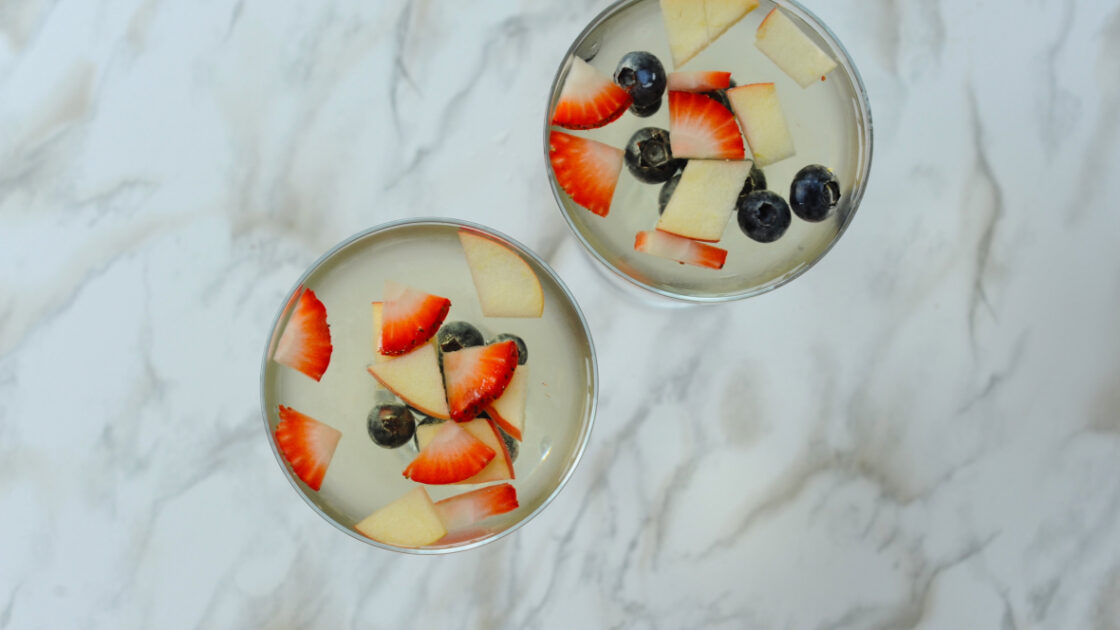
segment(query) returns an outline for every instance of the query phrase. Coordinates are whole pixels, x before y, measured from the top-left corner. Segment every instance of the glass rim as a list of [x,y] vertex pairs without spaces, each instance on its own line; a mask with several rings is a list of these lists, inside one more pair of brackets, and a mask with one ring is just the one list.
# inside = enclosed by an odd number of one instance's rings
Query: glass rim
[[616,0],[595,16],[575,38],[560,62],[552,82],[545,111],[543,135],[544,168],[557,208],[571,231],[580,243],[585,253],[589,254],[614,275],[646,293],[684,303],[697,304],[711,304],[731,302],[762,295],[785,285],[802,275],[817,264],[835,246],[852,222],[858,210],[866,189],[873,157],[873,121],[867,90],[858,69],[847,50],[832,30],[817,16],[795,0],[770,0],[776,5],[793,10],[803,20],[812,24],[840,54],[837,62],[850,78],[856,93],[859,117],[862,122],[860,136],[860,156],[865,156],[857,173],[856,184],[850,196],[850,210],[834,236],[816,256],[807,263],[766,284],[723,295],[696,295],[677,292],[650,284],[634,277],[620,269],[589,243],[570,215],[564,203],[564,194],[557,182],[550,163],[549,140],[552,129],[551,116],[561,86],[561,79],[570,60],[590,33],[604,21],[623,9],[648,0]]
[[501,531],[489,536],[462,544],[443,547],[403,547],[380,542],[367,537],[340,523],[321,509],[299,485],[278,448],[269,419],[266,395],[266,376],[274,344],[284,323],[288,301],[284,300],[273,320],[266,342],[260,370],[260,408],[266,436],[273,454],[285,477],[293,489],[309,507],[327,522],[351,537],[377,548],[413,555],[441,555],[475,549],[496,541],[518,530],[548,507],[566,485],[578,466],[587,447],[596,416],[599,384],[598,365],[594,343],[586,318],[570,290],[552,267],[543,259],[520,242],[495,229],[476,223],[448,217],[420,217],[392,221],[376,225],[351,235],[336,244],[309,265],[285,295],[294,296],[308,277],[344,249],[365,238],[405,227],[428,225],[459,227],[475,230],[513,246],[518,253],[533,260],[549,275],[577,316],[588,346],[590,357],[590,399],[576,446],[568,464],[548,496],[531,512]]

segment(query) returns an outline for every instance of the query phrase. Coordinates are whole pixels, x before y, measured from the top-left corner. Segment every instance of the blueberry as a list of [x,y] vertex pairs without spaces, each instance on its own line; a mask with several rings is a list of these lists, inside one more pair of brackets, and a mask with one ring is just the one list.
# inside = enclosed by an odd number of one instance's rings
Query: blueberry
[[794,213],[804,220],[814,222],[822,221],[837,204],[840,196],[840,189],[838,180],[831,170],[821,165],[808,165],[801,169],[795,176],[791,185],[790,194],[790,205]]
[[517,347],[518,353],[518,364],[523,365],[527,363],[528,357],[527,347],[523,339],[519,336],[508,333],[502,333],[493,338],[490,342],[491,344],[509,340],[514,341]]
[[508,434],[499,425],[498,427],[499,433],[509,453],[511,462],[516,461],[519,451],[519,445],[518,441]]
[[737,220],[742,231],[749,237],[758,242],[767,243],[775,241],[783,235],[791,223],[790,209],[785,200],[773,192],[764,190],[752,192],[737,201]]
[[[732,110],[731,105],[724,89],[720,89],[701,93],[718,102],[730,111]],[[730,80],[729,89],[738,86],[734,80]]]
[[450,352],[473,346],[479,346],[484,344],[484,338],[481,332],[474,326],[469,323],[461,321],[454,321],[443,325],[437,333],[437,342],[442,352]]
[[741,200],[749,194],[757,190],[767,190],[767,184],[765,176],[762,170],[757,167],[753,163],[749,175],[743,187],[738,196],[738,199]]
[[679,182],[683,173],[683,170],[676,173],[667,181],[663,185],[659,193],[659,214],[663,214],[663,213]]
[[666,74],[660,61],[650,53],[642,51],[629,52],[620,60],[613,77],[616,84],[629,92],[633,100],[630,110],[636,115],[644,117],[652,115],[659,109],[662,95],[666,86]]
[[648,183],[657,183],[666,181],[678,170],[684,166],[685,160],[674,159],[671,154],[669,133],[661,128],[648,127],[640,129],[633,134],[626,146],[624,157],[630,172],[639,180]]
[[396,448],[408,442],[413,437],[415,430],[415,420],[413,414],[405,405],[393,403],[382,403],[373,407],[368,416],[367,425],[368,432],[372,440],[380,446],[387,448]]

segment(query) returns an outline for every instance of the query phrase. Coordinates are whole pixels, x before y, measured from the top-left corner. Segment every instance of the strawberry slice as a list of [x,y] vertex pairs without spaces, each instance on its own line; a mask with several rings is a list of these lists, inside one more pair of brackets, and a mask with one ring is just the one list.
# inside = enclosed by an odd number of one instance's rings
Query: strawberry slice
[[623,162],[623,151],[600,142],[552,130],[550,134],[549,151],[551,164],[558,183],[571,197],[574,202],[600,216],[607,216]]
[[440,520],[449,532],[462,529],[489,517],[511,511],[519,507],[515,488],[507,482],[477,489],[472,491],[453,496],[435,503],[435,509]]
[[450,484],[469,478],[483,469],[496,455],[495,451],[473,435],[454,422],[443,422],[431,440],[418,454],[403,472],[404,476],[420,483],[431,484]]
[[634,250],[683,263],[716,269],[721,269],[724,265],[727,254],[727,250],[658,230],[637,232]]
[[404,354],[430,339],[438,330],[448,313],[451,303],[449,299],[429,294],[388,280],[385,286],[385,299],[382,308],[381,353],[388,355],[399,355]]
[[475,346],[443,354],[444,378],[451,419],[460,422],[471,420],[502,394],[511,380],[518,361],[518,350],[514,341],[509,340],[485,346]]
[[629,93],[579,57],[573,57],[573,61],[553,114],[552,124],[571,129],[589,129],[603,126],[619,118],[631,104],[632,99]]
[[706,92],[721,89],[726,89],[730,87],[731,72],[705,71],[696,71],[692,72],[672,72],[667,75],[667,90],[672,91],[697,92]]
[[272,358],[279,363],[297,370],[319,382],[329,364],[333,348],[331,342],[326,310],[322,302],[318,300],[313,291],[306,289],[299,297],[294,310],[285,327]]
[[677,158],[721,159],[742,160],[745,155],[743,140],[733,114],[723,105],[704,95],[690,92],[669,91],[670,141],[672,155]]
[[316,491],[320,489],[323,479],[341,435],[338,430],[288,407],[279,406],[279,416],[281,420],[275,428],[274,433],[278,448],[299,479]]

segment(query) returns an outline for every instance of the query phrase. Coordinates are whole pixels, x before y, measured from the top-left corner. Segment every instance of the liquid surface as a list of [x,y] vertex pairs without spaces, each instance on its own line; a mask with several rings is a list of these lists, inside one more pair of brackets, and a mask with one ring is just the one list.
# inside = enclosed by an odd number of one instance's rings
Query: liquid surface
[[[327,516],[348,529],[371,512],[402,496],[417,485],[400,474],[417,453],[411,443],[391,450],[375,445],[367,434],[367,419],[380,386],[365,369],[374,360],[370,302],[382,300],[385,280],[393,280],[452,300],[446,321],[465,320],[477,326],[488,339],[505,331],[521,336],[528,348],[529,382],[523,438],[514,467],[520,508],[488,520],[476,539],[507,529],[543,504],[571,469],[589,428],[594,398],[594,371],[591,344],[578,311],[551,273],[531,257],[523,256],[541,281],[546,305],[541,318],[483,318],[455,224],[408,224],[360,237],[319,263],[302,282],[325,304],[333,349],[329,367],[319,383],[270,359],[266,364],[263,387],[265,410],[271,430],[278,424],[277,405],[289,406],[343,432],[319,493],[296,481],[304,495]],[[425,486],[434,501],[479,487],[474,485]]]
[[[800,17],[800,11],[783,4],[781,10],[839,64],[824,80],[803,89],[754,46],[756,28],[776,3],[766,0],[682,67],[682,71],[729,71],[737,85],[773,82],[796,148],[796,155],[763,168],[769,189],[788,200],[791,183],[796,172],[810,163],[831,167],[841,184],[841,201],[825,221],[811,224],[794,216],[787,232],[776,242],[765,244],[753,241],[740,231],[733,214],[718,246],[729,251],[722,270],[699,268],[637,252],[633,250],[635,233],[653,228],[658,218],[658,195],[662,185],[641,183],[623,166],[608,217],[598,217],[571,201],[567,194],[558,189],[558,196],[572,226],[597,256],[621,273],[654,290],[683,298],[720,299],[754,294],[773,287],[800,273],[825,253],[851,218],[853,191],[861,188],[870,153],[859,105],[861,98],[857,82],[847,71],[840,47]],[[644,50],[655,54],[669,73],[674,70],[658,0],[643,0],[625,4],[595,26],[576,44],[575,53],[610,77],[620,59],[629,51]],[[643,127],[669,128],[668,100],[666,95],[657,113],[644,119],[629,112],[603,128],[581,131],[555,128],[624,149],[632,133]],[[566,66],[556,86],[562,86]]]

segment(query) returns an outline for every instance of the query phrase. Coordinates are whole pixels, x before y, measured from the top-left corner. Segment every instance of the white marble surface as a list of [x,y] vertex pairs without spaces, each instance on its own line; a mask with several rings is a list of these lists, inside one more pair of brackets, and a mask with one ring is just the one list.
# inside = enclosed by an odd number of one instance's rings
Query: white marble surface
[[[875,160],[867,197],[848,234],[820,265],[789,286],[758,299],[711,308],[658,309],[617,294],[583,255],[553,206],[541,162],[540,127],[547,90],[561,53],[605,0],[304,2],[293,0],[0,0],[0,628],[412,628],[1120,629],[1120,196],[1120,2],[809,1],[847,44],[869,88],[876,122]],[[481,551],[439,558],[405,557],[364,546],[329,527],[290,490],[264,440],[258,410],[258,372],[265,331],[289,283],[323,250],[355,231],[389,219],[426,215],[468,218],[499,227],[543,253],[572,288],[590,321],[599,351],[602,390],[597,425],[583,463],[555,503],[522,531]]]

